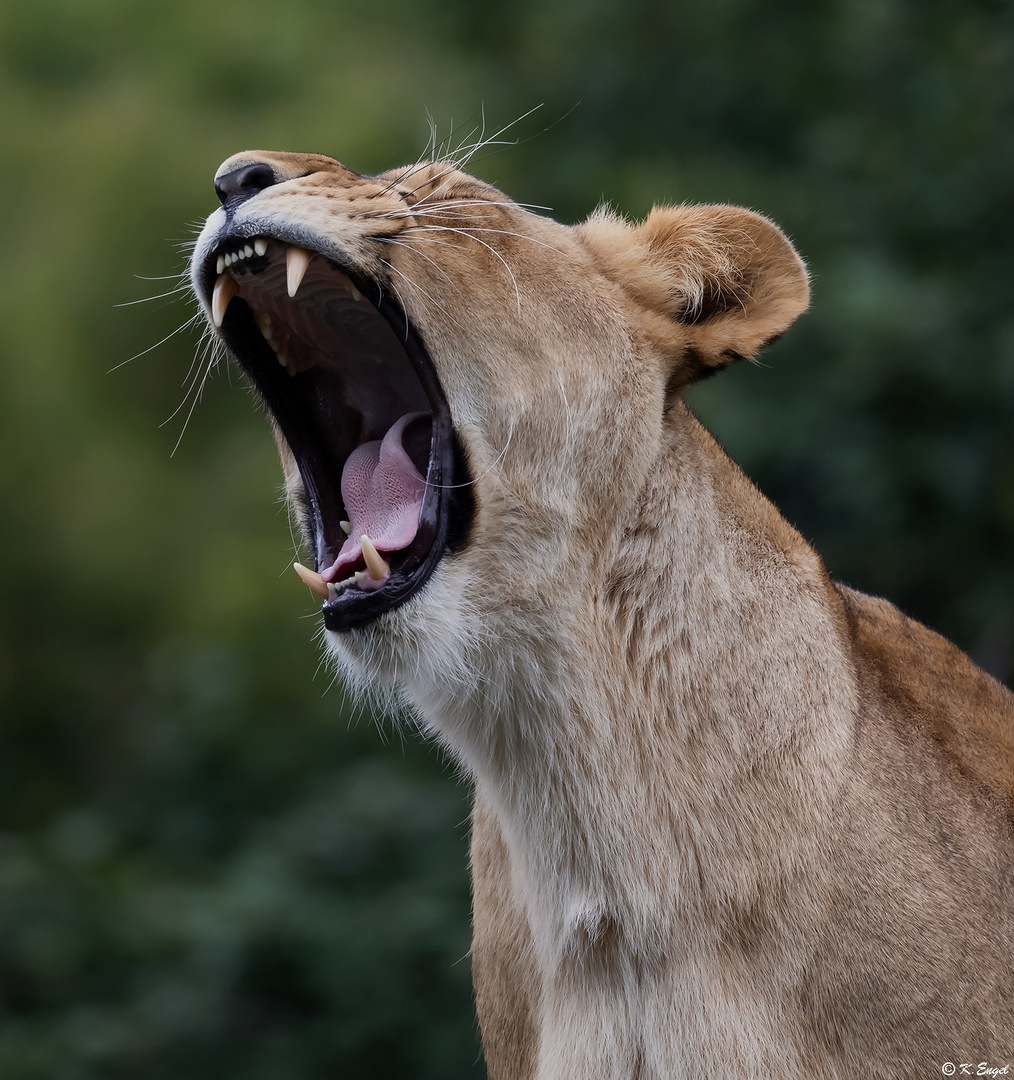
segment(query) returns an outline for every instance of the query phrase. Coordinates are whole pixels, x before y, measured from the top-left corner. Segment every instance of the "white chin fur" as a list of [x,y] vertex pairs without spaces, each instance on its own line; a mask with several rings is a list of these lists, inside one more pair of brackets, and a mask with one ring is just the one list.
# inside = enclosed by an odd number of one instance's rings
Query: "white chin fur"
[[483,643],[489,636],[473,606],[465,598],[468,575],[457,557],[445,555],[419,593],[365,627],[344,631],[325,632],[325,647],[348,684],[357,694],[373,699],[384,707],[409,704],[430,729],[446,735],[447,720],[434,724],[447,702],[475,692]]

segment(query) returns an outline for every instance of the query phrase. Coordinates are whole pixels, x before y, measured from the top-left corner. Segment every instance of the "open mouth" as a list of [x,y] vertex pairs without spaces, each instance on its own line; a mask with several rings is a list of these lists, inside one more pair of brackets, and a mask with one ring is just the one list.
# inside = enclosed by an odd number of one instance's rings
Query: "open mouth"
[[229,349],[253,381],[295,459],[306,496],[303,526],[313,548],[314,570],[296,565],[302,579],[322,598],[325,626],[332,631],[362,626],[407,600],[425,584],[445,551],[462,539],[472,513],[466,467],[453,431],[448,405],[422,341],[398,303],[376,283],[351,275],[327,257],[267,236],[223,239],[203,264],[200,285]]

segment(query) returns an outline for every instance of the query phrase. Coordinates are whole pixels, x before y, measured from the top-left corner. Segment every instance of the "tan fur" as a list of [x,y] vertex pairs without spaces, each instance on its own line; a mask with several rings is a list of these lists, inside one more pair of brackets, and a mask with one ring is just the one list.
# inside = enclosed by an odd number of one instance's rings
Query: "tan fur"
[[761,349],[807,307],[805,269],[785,237],[761,215],[728,206],[658,208],[638,227],[604,211],[572,229],[522,210],[493,189],[440,163],[363,178],[324,157],[250,152],[226,164],[269,161],[288,176],[237,211],[272,235],[333,253],[397,293],[435,363],[475,480],[476,516],[467,545],[444,559],[420,596],[363,629],[328,635],[328,648],[354,682],[394,686],[473,776],[474,969],[478,1010],[491,1080],[668,1080],[679,1077],[935,1077],[945,1061],[1014,1065],[1014,839],[1014,700],[956,649],[885,603],[833,585],[817,555],[740,472],[678,399],[692,380]]

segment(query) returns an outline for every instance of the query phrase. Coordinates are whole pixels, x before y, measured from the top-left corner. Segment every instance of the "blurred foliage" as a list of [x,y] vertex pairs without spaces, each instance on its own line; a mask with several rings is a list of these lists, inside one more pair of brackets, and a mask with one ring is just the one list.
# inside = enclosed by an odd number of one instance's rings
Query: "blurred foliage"
[[888,596],[965,647],[1000,678],[1014,676],[1014,439],[1014,317],[1009,300],[1014,160],[1014,25],[1007,0],[711,0],[706,4],[589,0],[465,0],[290,1],[39,0],[0,9],[0,74],[4,391],[0,398],[0,492],[2,748],[0,767],[0,1076],[5,1080],[122,1078],[461,1077],[480,1075],[468,976],[467,793],[430,746],[347,700],[318,666],[313,604],[287,569],[293,549],[267,424],[226,368],[205,380],[186,292],[174,292],[194,228],[215,204],[210,180],[219,161],[242,147],[327,151],[365,172],[415,158],[427,142],[427,108],[454,145],[485,121],[487,135],[541,104],[471,166],[515,197],[576,221],[604,198],[633,216],[661,200],[737,201],[781,222],[811,263],[814,309],[756,365],[745,365],[692,391],[692,403],[733,454],[851,585]]

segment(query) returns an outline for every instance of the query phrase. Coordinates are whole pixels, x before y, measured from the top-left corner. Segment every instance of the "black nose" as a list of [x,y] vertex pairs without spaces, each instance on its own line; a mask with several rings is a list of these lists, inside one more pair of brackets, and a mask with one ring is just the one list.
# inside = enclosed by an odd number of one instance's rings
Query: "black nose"
[[267,163],[257,163],[243,166],[217,179],[215,183],[215,190],[223,206],[235,206],[278,182],[273,169]]

